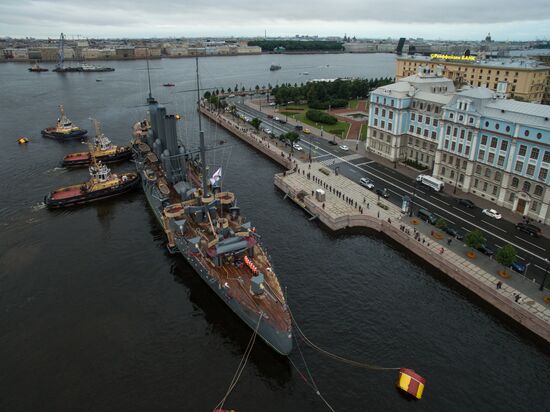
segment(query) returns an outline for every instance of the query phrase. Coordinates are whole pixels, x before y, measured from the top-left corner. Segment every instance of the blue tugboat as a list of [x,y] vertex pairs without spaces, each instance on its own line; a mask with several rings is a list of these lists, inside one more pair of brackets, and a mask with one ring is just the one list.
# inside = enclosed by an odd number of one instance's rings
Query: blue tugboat
[[69,140],[83,137],[87,134],[87,130],[81,128],[73,124],[65,115],[63,105],[59,106],[61,116],[58,119],[55,127],[50,127],[42,130],[41,133],[43,137],[48,138],[59,140]]

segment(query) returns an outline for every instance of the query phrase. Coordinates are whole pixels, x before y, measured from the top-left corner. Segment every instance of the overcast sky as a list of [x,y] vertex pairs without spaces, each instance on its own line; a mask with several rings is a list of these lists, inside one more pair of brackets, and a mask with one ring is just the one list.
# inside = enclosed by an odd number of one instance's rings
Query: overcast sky
[[528,40],[539,39],[550,40],[550,0],[415,0],[279,0],[275,1],[255,0],[87,0],[0,0],[0,36],[23,37],[58,37],[60,32],[66,33],[69,37],[79,35],[86,37],[146,37],[263,36],[266,29],[268,36],[285,36],[299,34],[326,36],[342,36],[346,33],[351,36],[380,38],[421,37],[429,39],[480,40],[490,32],[494,40]]

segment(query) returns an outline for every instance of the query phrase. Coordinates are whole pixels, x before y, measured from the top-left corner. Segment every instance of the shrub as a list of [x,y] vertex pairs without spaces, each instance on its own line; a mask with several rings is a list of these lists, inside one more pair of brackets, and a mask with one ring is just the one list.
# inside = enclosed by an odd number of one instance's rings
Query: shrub
[[312,121],[330,125],[336,124],[337,123],[337,119],[335,117],[328,114],[324,112],[317,110],[308,110],[306,113],[306,117],[310,120]]

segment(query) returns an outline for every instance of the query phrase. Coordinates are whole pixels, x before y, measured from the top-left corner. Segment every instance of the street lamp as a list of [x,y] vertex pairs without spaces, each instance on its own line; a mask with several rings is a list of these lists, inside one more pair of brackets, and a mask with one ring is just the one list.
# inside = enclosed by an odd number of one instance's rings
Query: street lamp
[[413,209],[415,193],[417,188],[417,182],[415,181],[414,187],[412,195],[410,199],[409,213],[409,217],[412,217],[413,213]]
[[549,260],[546,257],[545,259],[546,265],[545,274],[542,282],[539,288],[540,291],[543,291],[546,281],[550,264]]

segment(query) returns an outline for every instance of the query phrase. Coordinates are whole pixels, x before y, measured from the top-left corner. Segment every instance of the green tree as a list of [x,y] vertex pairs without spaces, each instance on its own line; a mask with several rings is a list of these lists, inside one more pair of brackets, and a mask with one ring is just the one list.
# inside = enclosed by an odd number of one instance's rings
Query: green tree
[[509,267],[516,261],[517,255],[515,248],[512,245],[508,244],[498,250],[495,256],[495,260],[506,268]]
[[478,229],[474,229],[466,234],[465,238],[465,242],[468,247],[475,249],[479,248],[480,246],[484,244],[486,240],[483,235]]
[[211,95],[211,92],[210,91],[206,91],[204,94],[204,98],[209,99]]
[[259,118],[253,118],[250,123],[256,130],[259,130],[259,128],[262,122]]
[[228,88],[227,91],[229,93],[231,93],[232,89],[230,88]]
[[255,88],[256,92],[258,92],[260,88],[259,85],[256,85]]
[[447,227],[447,222],[442,218],[438,218],[435,223],[435,225],[437,228],[442,230]]

